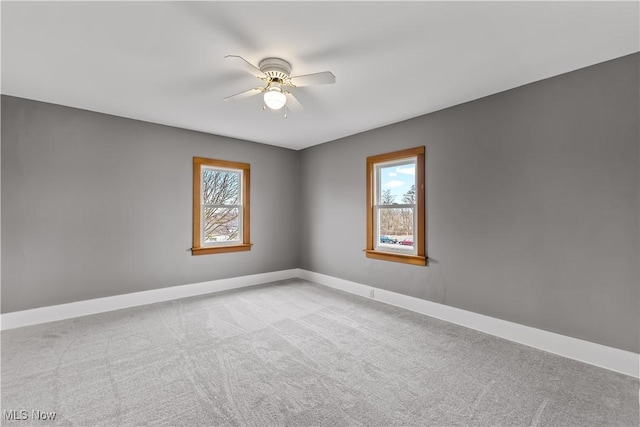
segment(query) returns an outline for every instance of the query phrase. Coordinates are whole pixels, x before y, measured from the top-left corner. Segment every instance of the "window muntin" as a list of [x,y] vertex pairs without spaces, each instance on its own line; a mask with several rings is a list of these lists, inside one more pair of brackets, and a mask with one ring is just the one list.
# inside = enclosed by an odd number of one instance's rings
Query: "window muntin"
[[193,244],[192,251],[193,255],[250,250],[249,229],[249,192],[250,164],[194,157],[193,174],[194,203],[193,208]]
[[424,233],[425,229],[424,196],[424,147],[411,149],[369,157],[367,159],[367,245],[365,250],[367,257],[402,262],[419,265],[426,265]]

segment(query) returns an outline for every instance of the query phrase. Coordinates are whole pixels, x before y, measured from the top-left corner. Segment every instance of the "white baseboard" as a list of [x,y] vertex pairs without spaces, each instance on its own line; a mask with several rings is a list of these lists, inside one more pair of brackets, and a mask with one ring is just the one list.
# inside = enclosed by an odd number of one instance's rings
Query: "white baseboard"
[[72,318],[143,305],[239,288],[298,277],[298,269],[292,269],[278,271],[191,284],[175,286],[145,291],[69,303],[14,312],[5,313],[0,316],[0,330],[4,330],[65,319]]
[[473,329],[548,352],[621,373],[638,378],[640,374],[640,355],[635,353],[526,326],[453,307],[413,297],[310,271],[298,269],[298,277],[313,282],[367,298],[370,298],[370,291],[374,289],[375,300]]
[[4,330],[105,312],[131,307],[234,289],[293,278],[299,278],[368,298],[371,290],[375,290],[375,300],[453,323],[549,352],[638,378],[640,377],[640,355],[635,353],[538,329],[425,300],[302,269],[292,269],[171,287],[63,304],[7,313],[0,315],[0,330]]

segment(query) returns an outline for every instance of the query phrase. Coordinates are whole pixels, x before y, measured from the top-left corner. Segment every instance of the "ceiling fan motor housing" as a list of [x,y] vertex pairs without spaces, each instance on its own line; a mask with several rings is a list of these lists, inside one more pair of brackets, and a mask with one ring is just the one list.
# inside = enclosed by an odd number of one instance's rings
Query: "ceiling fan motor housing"
[[279,58],[266,58],[259,62],[259,69],[268,76],[272,79],[281,81],[286,79],[290,76],[291,66],[287,61]]

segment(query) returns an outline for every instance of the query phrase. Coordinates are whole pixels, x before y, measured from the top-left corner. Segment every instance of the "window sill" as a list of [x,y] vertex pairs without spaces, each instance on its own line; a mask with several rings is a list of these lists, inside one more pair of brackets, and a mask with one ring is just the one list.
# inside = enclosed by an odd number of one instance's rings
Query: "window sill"
[[376,250],[365,250],[366,256],[369,258],[384,260],[409,264],[422,266],[426,266],[428,258],[424,256],[413,255],[396,253],[384,252]]
[[237,245],[229,245],[223,246],[207,247],[191,248],[192,254],[193,256],[198,255],[202,255],[220,253],[238,252],[243,251],[247,251],[251,250],[252,244],[239,244]]

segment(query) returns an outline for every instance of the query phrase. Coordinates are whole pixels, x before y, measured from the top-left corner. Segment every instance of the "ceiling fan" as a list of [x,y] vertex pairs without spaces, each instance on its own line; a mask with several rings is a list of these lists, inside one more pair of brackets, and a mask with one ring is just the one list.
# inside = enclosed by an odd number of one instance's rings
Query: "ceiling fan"
[[244,99],[259,94],[263,94],[263,109],[279,110],[284,107],[284,115],[286,119],[288,110],[295,112],[301,111],[303,107],[288,88],[335,83],[335,76],[329,71],[290,77],[291,65],[286,61],[280,58],[271,57],[263,59],[257,67],[240,56],[228,54],[225,58],[231,61],[264,82],[265,86],[258,87],[226,97],[225,101]]

